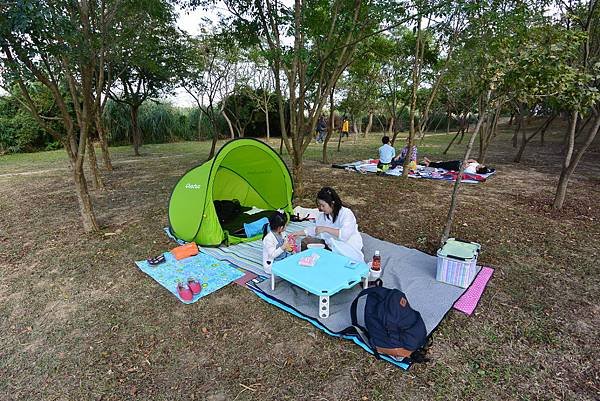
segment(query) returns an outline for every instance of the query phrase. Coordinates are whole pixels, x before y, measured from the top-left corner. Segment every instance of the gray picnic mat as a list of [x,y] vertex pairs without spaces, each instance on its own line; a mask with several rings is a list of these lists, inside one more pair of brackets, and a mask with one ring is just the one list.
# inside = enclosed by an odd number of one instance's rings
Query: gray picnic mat
[[[380,251],[382,264],[382,279],[385,287],[399,289],[405,293],[412,307],[420,312],[425,323],[428,334],[438,325],[457,299],[461,296],[465,289],[435,281],[436,269],[436,257],[424,253],[420,251],[373,238],[366,234],[361,233],[364,244],[364,252],[366,261],[370,261],[376,249]],[[318,297],[282,279],[277,278],[275,291],[271,291],[269,279],[256,285],[268,295],[294,308],[304,315],[317,320],[329,330],[333,332],[339,332],[351,325],[350,308],[351,303],[361,290],[361,285],[340,292],[330,298],[330,314],[328,318],[324,319],[318,317]]]

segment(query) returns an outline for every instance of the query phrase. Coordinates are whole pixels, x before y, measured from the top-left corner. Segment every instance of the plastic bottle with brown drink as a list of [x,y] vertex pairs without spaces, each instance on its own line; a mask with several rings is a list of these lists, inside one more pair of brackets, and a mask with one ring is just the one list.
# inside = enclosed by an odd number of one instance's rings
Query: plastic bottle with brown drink
[[374,255],[372,261],[371,269],[374,271],[380,271],[381,267],[381,259],[379,250],[376,250]]
[[377,280],[379,280],[381,275],[381,262],[380,251],[376,250],[372,260],[369,273],[368,286],[373,286],[377,284]]

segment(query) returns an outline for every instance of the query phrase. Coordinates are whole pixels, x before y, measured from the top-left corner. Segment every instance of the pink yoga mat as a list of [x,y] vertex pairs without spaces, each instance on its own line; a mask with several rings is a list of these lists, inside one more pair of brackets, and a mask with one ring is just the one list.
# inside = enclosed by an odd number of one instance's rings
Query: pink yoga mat
[[471,315],[475,309],[486,287],[488,282],[493,275],[494,269],[487,267],[482,267],[481,270],[471,285],[463,295],[457,300],[453,306],[453,308],[458,310],[468,315]]

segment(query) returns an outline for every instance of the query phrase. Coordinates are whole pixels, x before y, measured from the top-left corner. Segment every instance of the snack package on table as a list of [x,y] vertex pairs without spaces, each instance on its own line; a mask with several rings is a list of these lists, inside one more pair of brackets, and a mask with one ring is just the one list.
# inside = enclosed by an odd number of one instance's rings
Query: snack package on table
[[315,265],[317,261],[320,257],[317,253],[312,254],[312,255],[301,258],[298,263],[302,266],[311,267]]
[[300,251],[299,247],[297,243],[296,237],[293,235],[288,235],[286,240],[288,242],[292,249],[292,253],[297,253]]

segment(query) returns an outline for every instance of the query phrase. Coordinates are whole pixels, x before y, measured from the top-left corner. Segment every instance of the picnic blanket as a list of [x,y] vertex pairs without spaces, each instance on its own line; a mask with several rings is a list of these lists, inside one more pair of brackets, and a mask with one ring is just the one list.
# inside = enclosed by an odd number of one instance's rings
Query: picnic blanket
[[[417,179],[421,178],[428,179],[441,180],[454,182],[458,176],[458,172],[437,168],[429,167],[418,165],[416,172],[409,172],[408,177]],[[364,174],[373,173],[377,173],[377,167],[378,159],[368,159],[342,164],[333,164],[332,167],[344,169],[347,171],[356,171]],[[476,183],[485,182],[491,176],[495,174],[495,171],[487,174],[475,174],[463,173],[463,177],[462,182],[469,183]],[[403,169],[401,165],[393,169],[389,169],[383,173],[392,176],[398,176],[402,175]]]
[[[364,245],[363,251],[367,260],[371,258],[377,248],[382,254],[382,278],[386,287],[399,289],[406,293],[412,307],[420,312],[426,325],[428,336],[432,333],[452,307],[469,315],[473,312],[493,272],[491,268],[482,268],[471,286],[465,289],[435,281],[437,262],[436,257],[416,250],[376,239],[361,232]],[[309,322],[330,335],[350,340],[371,354],[372,350],[363,342],[361,338],[348,332],[347,327],[351,326],[349,312],[351,302],[361,290],[360,286],[340,292],[330,299],[330,316],[326,319],[319,319],[317,309],[317,297],[283,280],[278,280],[275,291],[270,291],[270,281],[265,279],[267,275],[262,268],[262,245],[261,240],[224,247],[212,248],[203,247],[202,251],[216,258],[233,264],[256,274],[238,280],[239,284],[245,283],[256,295],[265,301]],[[412,363],[408,360],[382,356],[384,360],[406,370]],[[293,222],[288,225],[289,232],[306,228],[311,222]]]
[[[202,253],[178,261],[170,252],[164,252],[165,262],[157,265],[151,265],[146,261],[135,261],[137,267],[152,278],[176,297],[182,302],[188,304],[193,303],[205,296],[244,276],[245,273],[228,263],[217,259],[207,254]],[[183,301],[179,296],[177,290],[177,284],[180,282],[186,284],[189,277],[194,278],[202,284],[202,291],[193,297],[192,301]]]
[[[437,261],[435,257],[416,250],[376,239],[366,234],[361,234],[363,238],[365,258],[370,259],[376,249],[382,253],[382,278],[386,287],[400,289],[407,294],[412,306],[422,314],[429,335],[438,325],[453,306],[458,310],[468,314],[472,313],[487,284],[493,269],[483,268],[471,287],[464,289],[435,281]],[[311,323],[316,327],[331,335],[351,340],[370,353],[370,348],[357,336],[348,334],[347,329],[351,325],[349,312],[351,302],[361,290],[360,286],[340,292],[330,299],[330,316],[326,319],[318,318],[317,297],[283,280],[278,279],[275,291],[270,291],[270,281],[264,279],[267,274],[262,270],[262,242],[255,242],[217,248],[203,248],[203,251],[256,273],[259,278],[247,282],[247,286],[260,298]],[[408,369],[411,362],[390,357],[382,357],[387,361],[403,369]],[[289,231],[304,229],[310,222],[290,223]]]
[[[464,289],[436,281],[436,257],[424,253],[417,250],[397,245],[374,238],[366,234],[362,234],[364,245],[363,251],[368,260],[378,249],[382,256],[382,278],[385,287],[401,289],[406,295],[412,307],[420,312],[425,324],[429,336],[465,291]],[[279,278],[276,287],[272,292],[269,280],[258,283],[249,283],[249,287],[255,291],[262,299],[308,321],[329,334],[350,339],[371,353],[368,346],[359,338],[349,334],[348,329],[351,325],[350,305],[361,290],[358,285],[350,289],[342,291],[331,297],[329,317],[325,319],[319,318],[317,297]],[[408,369],[410,361],[391,358],[383,358],[404,369]]]
[[[245,270],[252,272],[254,275],[244,281],[244,278],[239,279],[240,283],[249,281],[257,276],[267,276],[262,267],[262,245],[261,240],[229,246],[224,246],[213,248],[203,247],[201,251],[220,260],[226,261]],[[472,314],[493,272],[493,268],[484,267],[473,283],[464,293],[454,306],[454,308],[469,315]],[[288,232],[301,230],[314,223],[308,222],[301,222],[295,223],[293,222],[288,224]],[[367,235],[362,234],[364,240]],[[480,279],[481,275],[486,279]],[[467,305],[473,305],[472,308]]]

